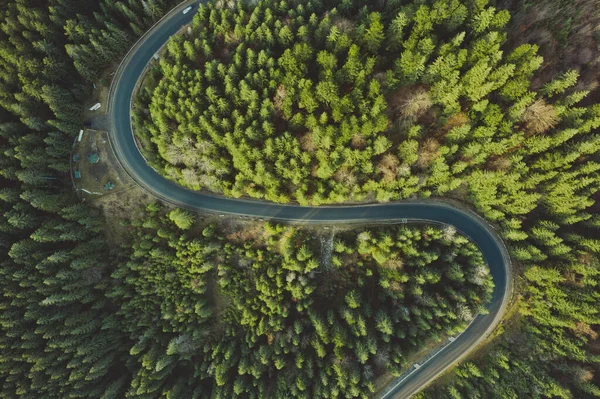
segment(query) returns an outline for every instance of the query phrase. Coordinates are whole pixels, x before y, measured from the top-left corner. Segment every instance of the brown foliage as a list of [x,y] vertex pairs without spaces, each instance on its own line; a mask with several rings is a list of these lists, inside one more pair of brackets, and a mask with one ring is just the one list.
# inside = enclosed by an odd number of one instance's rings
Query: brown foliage
[[349,19],[341,17],[337,17],[333,22],[333,24],[339,28],[341,32],[347,32],[352,31],[355,25],[355,21],[353,21]]
[[355,175],[347,168],[346,167],[342,167],[337,170],[333,176],[334,179],[338,182],[343,184],[347,186],[351,186],[355,185],[357,180]]
[[391,258],[384,262],[382,266],[387,269],[394,270],[398,270],[402,268],[403,266],[403,260],[399,258]]
[[428,91],[423,87],[407,87],[397,91],[389,100],[390,108],[396,116],[407,118],[413,117],[417,118],[425,113],[433,104]]
[[382,158],[377,165],[378,172],[383,174],[383,180],[386,182],[390,182],[396,179],[398,175],[399,171],[400,163],[399,159],[393,154],[387,153]]
[[591,370],[586,368],[580,367],[575,374],[575,377],[581,382],[589,382],[593,380],[594,378],[594,372]]
[[280,110],[283,104],[283,102],[286,96],[286,90],[284,86],[280,85],[277,89],[277,90],[274,97],[273,102],[275,109]]
[[467,114],[463,112],[458,112],[460,113],[455,114],[449,118],[443,128],[443,130],[449,131],[455,127],[461,126],[466,124],[470,121],[468,116]]
[[538,99],[527,108],[522,117],[522,120],[525,124],[528,131],[533,134],[537,134],[545,132],[557,125],[558,119],[557,114],[555,109],[552,105],[548,104],[542,99]]
[[598,333],[592,329],[590,325],[586,323],[579,321],[581,322],[577,322],[573,329],[576,334],[580,336],[587,336],[594,340],[598,339]]
[[391,281],[389,286],[388,290],[394,292],[403,292],[405,288],[404,287],[400,282],[396,281]]
[[500,156],[492,159],[488,162],[488,168],[492,170],[501,171],[505,171],[509,169],[511,167],[512,163],[507,157]]
[[365,147],[366,143],[366,139],[365,138],[362,134],[358,133],[353,136],[351,140],[351,145],[355,148],[361,149]]
[[252,226],[238,231],[237,231],[226,236],[227,240],[234,243],[238,243],[242,244],[248,242],[259,243],[261,238],[264,233],[264,227],[260,224],[256,224]]
[[300,138],[300,145],[303,150],[310,153],[314,152],[316,150],[316,146],[313,139],[312,133],[309,132],[304,135]]
[[428,138],[423,144],[420,148],[418,158],[416,165],[421,168],[427,167],[439,154],[439,149],[440,145],[438,141],[432,138]]

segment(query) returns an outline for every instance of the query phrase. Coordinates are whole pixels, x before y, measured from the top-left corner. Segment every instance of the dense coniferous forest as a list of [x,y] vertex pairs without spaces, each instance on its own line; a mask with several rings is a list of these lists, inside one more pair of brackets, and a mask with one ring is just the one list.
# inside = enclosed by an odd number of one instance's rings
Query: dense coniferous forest
[[[136,129],[153,165],[181,183],[226,194],[314,204],[450,196],[468,203],[499,228],[512,254],[518,276],[516,304],[503,332],[482,355],[460,365],[449,380],[420,394],[422,398],[588,398],[600,396],[599,285],[600,281],[599,146],[600,107],[594,87],[598,50],[576,39],[600,40],[591,10],[596,0],[535,2],[545,11],[536,16],[528,1],[445,0],[367,2],[366,0],[237,3],[218,1],[199,10],[190,32],[173,39],[137,101]],[[91,86],[153,22],[178,2],[171,0],[118,1],[0,0],[0,349],[0,398],[364,397],[371,391],[373,376],[406,367],[407,356],[427,341],[457,332],[483,306],[492,285],[477,248],[450,229],[425,226],[370,228],[337,232],[328,252],[308,229],[257,223],[232,229],[196,220],[189,212],[151,204],[128,224],[121,248],[105,239],[106,220],[98,209],[77,201],[69,179],[69,150],[83,121],[81,104],[89,97]],[[542,32],[525,37],[510,32]],[[567,46],[577,42],[577,57]]]
[[[582,136],[578,149],[571,149],[573,160],[597,150],[596,142],[585,135],[599,124],[600,108],[577,106],[588,92],[568,89],[577,83],[577,71],[567,71],[534,91],[529,80],[544,62],[533,45],[523,44],[510,51],[502,50],[509,13],[476,1],[470,6],[446,0],[430,4],[390,2],[379,12],[344,1],[332,10],[315,1],[295,6],[268,1],[252,6],[239,1],[232,9],[218,4],[200,8],[190,31],[173,39],[141,96],[139,116],[141,139],[150,154],[156,148],[153,165],[175,180],[194,189],[205,188],[234,196],[247,195],[279,202],[295,200],[305,205],[351,201],[403,199],[413,196],[445,195],[466,187],[478,206],[497,218],[507,211],[493,209],[498,202],[511,213],[526,214],[538,205],[553,206],[559,194],[540,183],[556,184],[552,172],[571,163],[567,158],[560,162],[545,154]],[[536,191],[527,192],[529,186],[552,193],[544,202]],[[487,193],[501,189],[505,198],[490,199]]]
[[[150,205],[144,218],[134,223],[137,236],[130,261],[119,266],[111,277],[124,281],[108,294],[121,308],[117,313],[132,341],[137,341],[129,354],[141,366],[134,374],[131,391],[156,395],[161,392],[179,392],[175,397],[209,397],[210,391],[216,398],[293,397],[320,398],[361,396],[373,390],[373,378],[387,369],[398,370],[407,365],[407,355],[422,347],[428,340],[457,333],[483,308],[494,286],[478,248],[451,228],[441,229],[433,226],[353,230],[336,234],[329,250],[306,230],[266,223],[226,234],[211,224],[196,232],[184,223],[185,233],[180,230],[186,216],[178,209],[163,216],[156,205]],[[209,380],[203,388],[200,379]]]
[[[82,104],[92,85],[81,77],[94,78],[120,53],[128,48],[130,41],[170,6],[167,2],[62,1],[1,0],[0,5],[0,197],[1,211],[0,324],[0,398],[120,398],[130,379],[127,357],[127,342],[114,317],[114,308],[107,296],[113,263],[102,233],[104,220],[96,210],[80,203],[72,190],[69,175],[69,154],[74,135],[80,128],[82,120]],[[144,5],[159,12],[149,16]]]

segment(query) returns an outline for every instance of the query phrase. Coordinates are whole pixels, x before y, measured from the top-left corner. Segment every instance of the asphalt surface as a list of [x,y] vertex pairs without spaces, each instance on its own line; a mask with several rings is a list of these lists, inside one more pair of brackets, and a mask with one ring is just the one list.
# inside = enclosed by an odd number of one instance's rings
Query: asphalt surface
[[[194,210],[213,212],[225,215],[240,215],[288,222],[318,224],[337,223],[367,223],[371,224],[395,222],[428,221],[451,225],[474,241],[483,253],[491,271],[495,285],[488,315],[478,315],[468,329],[436,356],[401,380],[397,379],[389,385],[383,398],[408,398],[420,390],[446,369],[457,362],[486,337],[498,324],[508,301],[511,289],[510,264],[509,256],[502,242],[491,226],[474,213],[456,208],[446,203],[433,200],[368,205],[307,207],[274,204],[266,202],[224,198],[192,191],[165,179],[147,165],[143,157],[136,146],[130,122],[131,99],[137,82],[151,58],[184,24],[190,23],[197,8],[198,1],[186,1],[167,15],[141,38],[126,56],[115,75],[109,98],[109,115],[112,125],[110,139],[117,158],[124,168],[136,182],[154,196],[179,206]],[[180,12],[190,4],[194,4],[194,9],[185,15]]]

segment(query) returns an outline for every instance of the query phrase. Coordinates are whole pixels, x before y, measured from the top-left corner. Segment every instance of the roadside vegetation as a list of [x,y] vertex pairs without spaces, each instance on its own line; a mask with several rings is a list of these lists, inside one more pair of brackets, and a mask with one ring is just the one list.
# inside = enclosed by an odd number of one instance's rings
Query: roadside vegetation
[[[492,4],[482,0],[267,2],[217,2],[199,9],[190,32],[174,38],[137,101],[137,134],[156,167],[183,184],[230,195],[309,204],[376,201],[435,196],[459,198],[495,224],[507,243],[517,269],[518,316],[486,354],[459,366],[449,379],[421,394],[422,398],[588,398],[600,396],[600,321],[598,305],[600,300],[599,123],[597,56],[598,25],[592,1],[505,1]],[[199,221],[188,211],[134,206],[115,221],[76,197],[69,176],[69,153],[93,86],[147,28],[178,2],[169,0],[122,1],[0,0],[0,398],[141,398],[268,397],[273,392],[289,397],[344,397],[366,396],[373,376],[387,369],[396,373],[422,344],[458,330],[488,300],[491,283],[478,251],[458,234],[426,226],[372,228],[337,233],[325,257],[309,231],[288,226],[262,224],[231,231]]]

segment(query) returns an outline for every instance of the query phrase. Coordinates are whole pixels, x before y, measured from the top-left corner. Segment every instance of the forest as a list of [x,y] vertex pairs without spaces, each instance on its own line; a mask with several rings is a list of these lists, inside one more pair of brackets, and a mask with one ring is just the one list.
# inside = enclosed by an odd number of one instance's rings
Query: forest
[[[488,346],[458,366],[444,380],[418,395],[422,398],[600,398],[600,293],[599,140],[600,113],[598,79],[600,17],[596,0],[525,1],[449,0],[382,1],[226,2],[218,0],[198,8],[191,31],[173,39],[136,100],[136,131],[151,163],[169,177],[189,187],[230,195],[306,204],[385,201],[429,197],[450,197],[469,205],[497,227],[511,252],[517,280],[515,310]],[[0,398],[368,397],[374,376],[387,371],[397,374],[424,343],[456,333],[483,308],[493,284],[478,249],[453,230],[424,225],[368,227],[337,232],[328,251],[309,229],[264,222],[230,228],[224,223],[205,223],[203,217],[153,203],[132,211],[130,220],[112,221],[90,203],[81,203],[71,188],[68,152],[83,122],[83,106],[93,86],[148,27],[178,2],[171,0],[0,0]],[[107,225],[122,223],[125,234],[116,242],[108,240]]]
[[[131,359],[142,366],[134,375],[129,392],[143,393],[156,398],[160,392],[178,392],[175,397],[255,398],[274,397],[330,398],[335,397],[363,397],[373,391],[373,378],[386,370],[400,370],[407,365],[407,357],[432,339],[439,339],[460,332],[476,313],[484,312],[494,284],[480,252],[473,244],[451,228],[423,226],[353,229],[331,236],[330,248],[305,229],[264,223],[226,233],[213,224],[197,229],[177,222],[194,216],[177,209],[165,215],[156,204],[150,204],[144,218],[133,223],[136,235],[130,260],[120,265],[111,277],[123,281],[108,294],[121,307],[117,314],[134,344],[130,351]],[[203,388],[198,380],[206,380]]]

